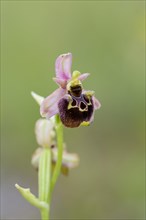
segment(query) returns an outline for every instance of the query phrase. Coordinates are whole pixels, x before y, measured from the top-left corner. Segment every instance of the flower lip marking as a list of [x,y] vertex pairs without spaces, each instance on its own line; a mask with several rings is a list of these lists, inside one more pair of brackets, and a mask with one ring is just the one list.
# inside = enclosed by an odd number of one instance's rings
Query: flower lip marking
[[93,92],[89,91],[86,92],[85,90],[83,93],[83,88],[80,80],[74,79],[67,84],[67,92],[66,96],[59,101],[58,106],[61,120],[65,126],[70,127],[78,127],[83,121],[88,122],[90,119],[93,113],[94,108],[92,98]]

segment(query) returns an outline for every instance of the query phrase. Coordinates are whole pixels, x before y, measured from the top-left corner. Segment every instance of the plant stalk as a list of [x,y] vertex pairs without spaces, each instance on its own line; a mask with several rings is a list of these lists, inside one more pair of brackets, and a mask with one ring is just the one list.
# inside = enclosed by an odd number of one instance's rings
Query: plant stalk
[[59,115],[56,115],[56,130],[57,142],[58,152],[58,156],[56,164],[54,170],[51,182],[51,187],[50,191],[51,193],[50,192],[49,202],[51,199],[51,195],[54,189],[54,187],[59,176],[61,168],[62,162],[63,146],[63,126],[60,120],[60,119]]
[[38,184],[39,182],[39,200],[47,203],[48,205],[48,209],[41,209],[41,216],[42,220],[49,220],[50,209],[49,204],[50,191],[51,173],[51,149],[45,147],[40,158],[39,165]]

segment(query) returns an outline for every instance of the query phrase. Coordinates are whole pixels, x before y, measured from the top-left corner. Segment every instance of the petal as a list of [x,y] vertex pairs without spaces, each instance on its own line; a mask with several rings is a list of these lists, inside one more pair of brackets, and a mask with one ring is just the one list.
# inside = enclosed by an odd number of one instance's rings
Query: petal
[[96,96],[93,96],[93,102],[95,111],[96,110],[100,108],[101,106],[100,102],[94,97]]
[[77,79],[82,81],[86,79],[90,74],[88,73],[84,73],[82,74],[78,77],[79,78]]
[[72,54],[70,53],[66,53],[68,54],[63,54],[59,56],[56,60],[55,66],[56,72],[56,77],[64,80],[67,80],[71,78],[71,72],[72,58]]
[[84,96],[78,97],[78,99],[68,94],[66,94],[63,98],[59,100],[58,105],[59,112],[60,118],[63,124],[67,127],[74,128],[80,126],[81,123],[85,121],[84,126],[85,124],[87,125],[91,118],[94,111],[94,108],[92,99]]
[[58,101],[65,95],[66,91],[65,89],[59,88],[56,90],[55,90],[52,94],[45,98],[41,105],[40,110],[40,114],[43,116],[41,117],[45,117],[49,118],[58,113]]
[[66,88],[67,82],[68,81],[58,78],[53,78],[54,81],[60,86],[64,89]]

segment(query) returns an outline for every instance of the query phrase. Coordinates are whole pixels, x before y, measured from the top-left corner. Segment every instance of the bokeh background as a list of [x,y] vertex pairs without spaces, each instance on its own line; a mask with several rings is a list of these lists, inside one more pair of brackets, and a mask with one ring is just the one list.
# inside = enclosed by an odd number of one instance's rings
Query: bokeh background
[[84,83],[84,88],[94,90],[102,105],[101,109],[96,112],[94,123],[89,127],[83,127],[75,129],[64,129],[65,140],[69,151],[78,153],[80,157],[80,166],[70,172],[69,177],[60,176],[54,192],[51,207],[51,219],[124,219],[144,219],[144,185],[145,175],[144,138],[145,134],[144,129],[144,69],[145,59],[144,54],[145,34],[144,25],[145,16],[144,1],[1,1],[1,40],[2,44],[1,63],[1,86],[2,90],[1,97],[2,128],[1,153],[1,219],[40,219],[39,211],[27,203],[20,195],[14,187],[16,182],[25,187],[30,187],[31,191],[37,195],[37,173],[30,164],[32,154],[38,146],[35,139],[34,130],[35,121],[40,118],[38,106],[29,94],[32,90],[45,97],[58,87],[52,80],[55,72],[54,63],[57,56],[63,53],[72,52],[73,56],[73,63],[72,70],[78,70],[82,72],[90,72],[91,76]]

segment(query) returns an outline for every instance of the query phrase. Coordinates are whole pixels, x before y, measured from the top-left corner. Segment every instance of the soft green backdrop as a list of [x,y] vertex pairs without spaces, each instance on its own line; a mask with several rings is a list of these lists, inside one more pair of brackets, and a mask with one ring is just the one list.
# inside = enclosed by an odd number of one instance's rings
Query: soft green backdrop
[[144,181],[145,177],[144,160],[144,104],[145,100],[144,93],[144,66],[145,62],[144,51],[145,38],[144,25],[144,1],[6,1],[2,0],[1,5],[1,40],[2,44],[1,63],[1,83],[2,89],[1,98],[2,108],[2,118],[1,167],[2,174],[1,197],[2,219],[40,219],[38,210],[30,205],[19,195],[14,186],[16,182],[25,187],[30,187],[33,193],[37,194],[37,174],[30,165],[31,156],[37,146],[34,134],[34,123],[40,117],[39,108],[30,95],[32,90],[42,95],[46,96],[58,87],[52,80],[54,73],[54,64],[56,57],[62,53],[73,52],[73,65],[72,70],[78,69],[82,72],[90,72],[91,76],[84,83],[84,87],[95,91],[97,97],[100,101],[103,107],[96,113],[94,122],[89,128],[65,129],[65,139],[69,151],[78,153],[80,157],[80,166],[72,171],[68,177],[60,176],[53,197],[51,212],[52,219],[93,219],[109,218],[113,219],[126,218],[137,219],[144,218]]

